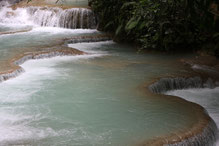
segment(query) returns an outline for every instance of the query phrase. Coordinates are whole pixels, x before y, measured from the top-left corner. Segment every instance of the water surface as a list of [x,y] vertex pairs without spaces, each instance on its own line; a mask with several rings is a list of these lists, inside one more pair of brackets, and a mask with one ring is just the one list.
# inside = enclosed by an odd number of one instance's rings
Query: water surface
[[[142,85],[153,78],[172,73],[176,73],[183,70],[175,62],[182,57],[178,55],[152,54],[138,53],[135,49],[129,46],[119,45],[111,41],[105,42],[70,44],[68,46],[81,50],[90,54],[85,55],[68,57],[57,57],[50,59],[33,60],[26,62],[22,66],[26,72],[16,78],[0,83],[0,145],[58,145],[78,145],[85,146],[92,145],[96,146],[109,145],[116,145],[125,146],[138,144],[146,140],[173,133],[186,129],[196,122],[196,117],[193,116],[192,109],[189,105],[163,98],[156,98],[149,94],[142,92]],[[8,66],[7,62],[17,55],[35,51],[41,51],[47,48],[63,44],[63,39],[78,36],[96,35],[101,33],[94,29],[77,29],[73,30],[69,29],[49,27],[42,27],[32,22],[25,8],[21,8],[14,11],[6,7],[3,11],[0,11],[1,16],[0,21],[2,24],[1,31],[6,31],[15,29],[19,30],[24,28],[31,27],[31,31],[12,34],[0,35],[0,71],[4,71]],[[16,12],[16,15],[7,16],[7,12]],[[15,26],[19,23],[19,27]]]
[[[28,61],[21,66],[27,71],[15,79],[4,82],[0,84],[1,114],[6,116],[1,119],[3,132],[9,134],[1,139],[1,143],[25,143],[47,145],[103,145],[132,145],[154,137],[159,136],[179,130],[183,130],[195,120],[189,113],[189,108],[184,105],[170,101],[165,100],[155,100],[142,93],[138,88],[141,83],[156,74],[161,74],[174,71],[169,65],[163,66],[159,64],[165,60],[170,61],[177,58],[163,55],[138,54],[130,48],[126,46],[121,46],[111,42],[106,42],[102,43],[92,43],[74,44],[69,46],[92,53],[92,55],[73,57],[58,57],[51,59]],[[152,62],[156,57],[156,62]]]
[[71,6],[77,6],[84,7],[82,6],[87,7],[88,5],[88,0],[59,0],[57,4],[56,1],[58,0],[46,0],[47,3],[52,4],[64,5]]

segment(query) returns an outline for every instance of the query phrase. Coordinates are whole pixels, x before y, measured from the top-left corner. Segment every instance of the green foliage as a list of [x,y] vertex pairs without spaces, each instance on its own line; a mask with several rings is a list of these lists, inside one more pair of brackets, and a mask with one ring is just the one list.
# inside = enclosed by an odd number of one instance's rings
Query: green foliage
[[136,43],[140,45],[142,49],[149,48],[154,48],[167,51],[172,50],[189,48],[198,47],[212,40],[214,35],[218,34],[218,27],[216,21],[218,21],[218,16],[217,16],[211,12],[211,4],[218,2],[213,0],[90,0],[91,7],[98,16],[100,21],[99,28],[105,31],[114,32],[116,36],[122,41],[131,41]]

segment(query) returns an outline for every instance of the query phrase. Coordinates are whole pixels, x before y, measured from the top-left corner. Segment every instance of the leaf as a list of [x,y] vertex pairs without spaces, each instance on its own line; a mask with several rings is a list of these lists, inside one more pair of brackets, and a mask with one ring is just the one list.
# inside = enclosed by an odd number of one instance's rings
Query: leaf
[[146,28],[146,24],[143,20],[143,22],[141,22],[140,27],[139,25],[138,30],[142,30],[145,26]]
[[123,24],[121,24],[116,30],[115,36],[116,35],[117,37],[120,33],[123,27]]
[[136,18],[134,17],[132,17],[127,24],[125,28],[128,32],[129,31],[136,27],[138,24],[141,18],[139,17],[136,21]]
[[125,9],[123,8],[131,6],[136,5],[136,3],[137,2],[127,2],[123,4],[121,8],[121,9]]
[[111,21],[109,22],[105,25],[104,29],[106,29],[114,24],[114,23],[115,22]]
[[215,33],[213,36],[213,38],[215,38],[219,37],[219,33]]

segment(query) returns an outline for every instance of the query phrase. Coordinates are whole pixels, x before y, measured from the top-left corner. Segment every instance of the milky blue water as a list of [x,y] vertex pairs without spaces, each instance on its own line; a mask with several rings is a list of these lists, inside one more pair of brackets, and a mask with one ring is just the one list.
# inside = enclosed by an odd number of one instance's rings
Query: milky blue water
[[[27,71],[17,78],[4,82],[0,84],[0,95],[1,133],[0,142],[3,144],[13,143],[11,144],[24,143],[42,145],[131,145],[139,143],[147,139],[172,132],[175,130],[183,129],[193,120],[188,113],[189,108],[179,103],[163,100],[154,100],[153,98],[145,96],[138,88],[141,83],[149,77],[158,74],[157,69],[159,69],[159,74],[173,70],[167,66],[160,66],[158,62],[171,57],[167,56],[162,57],[159,55],[144,55],[135,53],[131,48],[118,45],[112,42],[105,42],[103,43],[88,43],[69,45],[72,47],[92,53],[92,55],[69,57],[58,57],[51,59],[28,61],[21,66]],[[156,63],[149,63],[155,57],[157,58]],[[2,134],[7,132],[7,135]]]
[[52,4],[64,5],[73,6],[83,6],[81,7],[85,6],[85,8],[88,4],[88,0],[59,0],[57,4],[56,1],[58,0],[46,0],[47,3]]
[[[22,66],[25,72],[16,78],[0,83],[0,145],[56,145],[95,146],[116,145],[123,146],[139,144],[146,140],[173,133],[184,130],[196,122],[196,118],[193,114],[191,105],[156,97],[151,94],[145,92],[143,86],[145,82],[149,82],[153,78],[167,75],[182,70],[175,62],[182,57],[179,55],[174,55],[139,53],[131,46],[120,45],[110,41],[105,42],[70,44],[68,46],[88,53],[87,55],[62,57],[58,57],[47,59],[34,60],[25,62]],[[19,16],[26,16],[15,19],[0,19],[2,23],[1,31],[15,30],[25,29],[31,26],[32,30],[13,34],[0,35],[0,71],[4,71],[7,66],[5,63],[18,54],[24,54],[30,52],[43,50],[44,47],[49,47],[62,44],[62,39],[77,36],[82,36],[102,34],[96,30],[85,30],[79,29],[73,30],[60,28],[42,27],[32,24],[23,9],[18,9]],[[4,12],[11,11],[8,7]],[[16,24],[20,25],[16,29]],[[0,14],[6,14],[2,12]]]

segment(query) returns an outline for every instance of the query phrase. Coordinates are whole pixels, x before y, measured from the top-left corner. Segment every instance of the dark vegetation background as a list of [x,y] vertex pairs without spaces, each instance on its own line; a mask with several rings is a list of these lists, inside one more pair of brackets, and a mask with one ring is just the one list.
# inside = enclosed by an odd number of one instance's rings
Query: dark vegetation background
[[99,29],[104,31],[113,33],[116,41],[123,42],[131,42],[137,45],[141,49],[149,49],[163,51],[182,51],[201,50],[208,54],[214,55],[219,57],[219,12],[218,8],[219,0],[89,0],[89,4],[97,15],[99,20]]
[[[98,17],[99,23],[98,29],[104,31],[109,32],[114,34],[114,40],[121,42],[131,42],[137,45],[140,50],[144,50],[149,49],[169,52],[176,51],[195,51],[200,50],[205,53],[219,57],[219,0],[89,0],[89,4]],[[20,0],[12,0],[16,2]],[[28,0],[29,3],[31,0]]]

